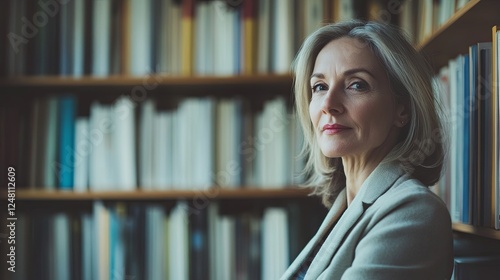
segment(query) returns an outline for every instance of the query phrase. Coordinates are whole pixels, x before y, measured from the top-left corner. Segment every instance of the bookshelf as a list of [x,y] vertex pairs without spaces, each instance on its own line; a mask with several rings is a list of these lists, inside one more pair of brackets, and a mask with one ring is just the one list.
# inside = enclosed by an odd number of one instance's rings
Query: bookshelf
[[156,190],[118,191],[86,192],[51,191],[29,190],[21,190],[16,193],[17,201],[41,201],[57,203],[59,201],[90,201],[95,200],[118,201],[131,200],[138,201],[161,200],[187,200],[199,198],[206,198],[210,200],[252,199],[250,200],[265,199],[306,199],[311,190],[295,188],[291,186],[283,189],[261,189],[249,186],[242,189],[212,188],[204,190],[176,190],[158,191]]
[[[476,0],[469,1],[456,1],[455,3],[463,2],[463,6],[456,9],[447,20],[441,24],[436,26],[434,21],[433,23],[432,32],[424,36],[422,40],[418,40],[415,44],[416,48],[429,60],[438,78],[448,79],[450,74],[443,76],[440,72],[442,68],[449,66],[450,61],[456,59],[460,55],[465,55],[469,54],[469,46],[474,45],[480,42],[492,42],[492,26],[500,24],[500,15],[496,12],[500,7],[500,1]],[[500,231],[490,227],[477,225],[482,222],[477,221],[465,223],[455,220],[453,223],[453,229],[456,233],[476,236],[486,238],[498,242],[500,239]],[[440,195],[444,195],[443,199],[447,202],[449,206],[453,204],[450,189],[457,186],[450,186],[450,178],[449,172],[443,186],[439,186],[446,188],[439,191]],[[419,7],[419,14],[440,12],[441,6],[436,9],[436,6],[423,8],[422,3]],[[488,183],[481,185],[475,182],[470,185],[472,198],[472,192],[478,189],[482,190],[492,185]],[[426,28],[421,26],[412,27],[414,32],[418,32],[419,28]],[[483,79],[479,83],[487,83]],[[487,91],[491,93],[492,89],[488,88]],[[458,94],[452,91],[448,94]],[[488,148],[482,153],[488,153]],[[465,172],[471,172],[464,167]],[[474,208],[472,211],[479,211]],[[449,88],[445,91],[451,91]],[[483,198],[487,200],[492,198]],[[472,209],[472,203],[469,207]],[[425,12],[421,11],[425,8]],[[473,112],[478,110],[470,110]]]
[[[234,279],[237,273],[251,279],[277,279],[283,269],[298,253],[319,226],[325,211],[318,198],[309,196],[310,190],[298,188],[300,181],[290,178],[296,158],[283,159],[284,146],[292,146],[282,130],[274,129],[269,139],[267,127],[258,127],[256,122],[269,123],[269,117],[281,117],[278,128],[290,121],[292,78],[288,70],[299,43],[307,33],[318,26],[324,18],[313,13],[323,1],[313,1],[317,7],[301,14],[306,2],[290,1],[94,0],[56,1],[48,6],[27,0],[9,1],[2,11],[0,59],[0,155],[0,168],[16,166],[17,239],[19,244],[16,257],[18,267],[30,265],[30,270],[18,272],[16,279]],[[56,161],[63,152],[48,144],[63,141],[46,133],[57,118],[58,126],[63,118],[49,115],[55,107],[46,107],[51,101],[58,103],[69,94],[75,103],[71,120],[84,119],[91,125],[94,108],[105,108],[110,115],[119,98],[127,99],[131,126],[123,127],[131,134],[106,138],[104,142],[115,148],[126,142],[126,149],[111,152],[124,158],[103,164],[104,174],[116,180],[101,190],[94,190],[97,185],[86,180],[82,192],[70,183],[64,191],[62,185],[45,167]],[[148,169],[165,163],[151,160],[164,159],[154,139],[188,131],[177,128],[159,135],[160,126],[146,127],[171,113],[180,119],[190,119],[178,127],[190,127],[206,135],[209,130],[222,132],[209,138],[214,140],[200,149],[203,137],[193,133],[175,141],[183,144],[170,152],[184,152],[166,169],[183,168],[176,176],[191,179],[205,175],[204,182],[184,181],[152,183]],[[25,37],[26,21],[35,26],[36,31],[14,49],[7,39],[9,32]],[[242,169],[227,182],[218,177],[219,172],[232,171],[231,160],[236,160]],[[182,106],[199,109],[206,104],[207,115],[193,110],[183,116],[177,115]],[[125,162],[129,168],[114,173],[108,171]],[[7,253],[2,241],[0,261],[5,264]],[[279,170],[273,168],[274,161],[268,157],[280,158]],[[272,243],[261,250],[261,236]],[[124,177],[129,178],[127,190],[118,181]],[[1,280],[11,278],[2,265]],[[134,91],[137,87],[144,96],[134,100]],[[294,22],[290,14],[300,15],[300,23]],[[263,260],[270,255],[280,264]],[[202,247],[194,250],[191,245],[195,240]],[[252,146],[238,147],[246,141],[253,141]],[[273,100],[280,100],[275,107],[267,107]],[[215,121],[225,117],[234,123]],[[197,172],[185,172],[193,164]],[[6,216],[3,210],[0,214],[3,226]],[[0,191],[0,198],[5,201],[8,195]],[[193,153],[185,152],[195,146],[199,149]],[[256,2],[263,2],[256,11]],[[272,180],[285,176],[287,180]],[[283,153],[277,157],[273,150]],[[202,153],[199,158],[188,157]]]
[[89,94],[93,90],[110,90],[117,91],[130,90],[135,86],[141,86],[147,83],[154,85],[154,91],[161,90],[179,95],[225,95],[229,92],[237,90],[238,94],[243,95],[247,94],[258,95],[281,94],[292,91],[292,79],[291,75],[283,74],[264,74],[229,76],[196,76],[192,77],[186,76],[171,76],[153,74],[139,77],[117,75],[106,77],[99,77],[85,76],[77,78],[69,76],[36,76],[5,78],[0,78],[0,84],[4,95],[17,94],[28,94],[34,90],[45,92],[61,92],[68,91],[85,94]]
[[[112,49],[107,49],[112,54],[111,63],[124,62],[113,66],[113,70],[99,76],[93,76],[91,72],[92,58],[86,56],[82,63],[81,76],[77,77],[52,70],[36,75],[30,64],[55,66],[40,57],[41,62],[32,59],[39,44],[44,44],[45,50],[51,45],[56,51],[59,47],[37,39],[49,32],[59,32],[52,22],[34,39],[29,42],[26,53],[16,56],[9,52],[8,42],[2,41],[0,50],[4,55],[0,61],[7,56],[5,63],[1,63],[0,92],[0,102],[15,100],[16,104],[23,103],[18,109],[30,111],[29,102],[47,96],[60,96],[69,92],[82,101],[84,114],[89,114],[90,103],[95,100],[113,102],[118,96],[130,94],[134,87],[149,86],[148,94],[163,103],[190,97],[240,98],[251,103],[256,102],[261,105],[270,97],[281,96],[289,106],[291,102],[292,78],[286,70],[303,37],[324,22],[332,21],[333,14],[350,14],[356,16],[370,14],[366,10],[346,13],[338,13],[334,4],[342,1],[272,1],[279,4],[287,14],[279,16],[281,23],[271,23],[271,13],[281,9],[261,11],[252,17],[252,11],[245,16],[250,30],[270,30],[254,34],[244,34],[248,40],[263,42],[257,46],[247,45],[253,54],[239,53],[241,65],[234,65],[238,60],[233,57],[222,65],[222,69],[208,69],[209,64],[215,61],[205,61],[201,64],[196,65],[197,57],[223,57],[233,53],[231,48],[235,49],[234,38],[226,38],[222,40],[229,49],[209,44],[197,44],[207,48],[195,49],[191,44],[188,49],[192,55],[181,53],[180,45],[165,44],[164,36],[159,39],[164,43],[156,42],[151,56],[161,61],[159,69],[152,69],[157,65],[145,65],[141,60],[150,60],[141,54],[136,61],[130,53],[145,46],[125,44],[120,48],[121,44],[131,36],[120,27],[118,32],[110,33]],[[44,190],[41,186],[27,184],[17,189],[16,199],[25,212],[43,220],[38,224],[32,224],[33,228],[42,229],[38,242],[42,242],[51,232],[45,230],[43,223],[51,220],[43,216],[45,208],[60,211],[67,206],[72,214],[82,212],[88,213],[96,210],[104,210],[100,204],[94,209],[89,205],[103,201],[108,205],[119,205],[116,210],[112,208],[111,213],[120,215],[122,204],[134,209],[136,202],[145,207],[167,204],[162,211],[170,213],[178,200],[191,202],[204,195],[211,197],[210,201],[230,206],[224,208],[223,212],[229,216],[244,213],[247,206],[256,205],[261,208],[258,217],[262,218],[263,208],[286,205],[290,202],[294,215],[300,219],[300,225],[294,225],[298,236],[293,237],[301,241],[290,246],[291,254],[298,252],[303,244],[315,230],[324,213],[318,207],[307,210],[311,203],[319,205],[319,200],[308,196],[311,191],[297,188],[295,184],[285,183],[269,189],[249,183],[234,189],[224,186],[200,189],[145,190],[141,184],[134,185],[134,190],[113,190],[76,192],[72,191]],[[444,23],[423,40],[416,44],[417,49],[429,58],[436,73],[453,58],[466,52],[470,44],[491,39],[491,25],[500,24],[500,1],[470,0]],[[453,231],[499,240],[499,231],[487,228],[460,223],[453,223]],[[157,25],[151,29],[168,26],[165,30],[155,30],[173,36],[170,29],[180,30],[180,7],[175,4],[172,9],[179,13],[169,14],[168,21]],[[1,13],[4,25],[0,25],[0,34],[4,39],[11,23],[9,14],[10,10],[6,8]],[[369,2],[382,9],[388,7],[388,1],[374,0]],[[279,32],[280,26],[271,24],[289,25],[294,18],[293,29],[285,28],[285,32]],[[20,166],[23,181],[28,181],[27,166]],[[221,9],[219,4],[216,8],[221,16],[226,16],[231,9]],[[38,267],[29,276],[48,275]],[[192,44],[193,38],[189,39],[173,37],[169,42],[179,42],[186,40]],[[140,73],[132,73],[130,65],[139,63]],[[109,24],[115,28],[123,18],[119,17]],[[84,47],[87,56],[93,47],[88,43]],[[17,9],[13,14],[20,19],[24,14]],[[364,8],[360,1],[354,1],[356,9]],[[283,35],[271,40],[271,31]],[[209,8],[205,7],[202,15],[210,17]],[[90,33],[91,24],[85,23],[84,30]],[[169,49],[167,57],[161,54],[161,49]],[[47,247],[37,247],[35,250],[48,252]],[[166,216],[157,217],[150,219],[161,222]],[[28,7],[28,12],[36,13],[31,3]],[[167,3],[194,2],[190,1],[168,1],[162,1]],[[110,1],[115,3],[131,3],[126,0]],[[76,33],[93,42],[88,35],[81,33]],[[6,64],[23,66],[7,69]],[[298,2],[291,13],[291,2]],[[186,59],[190,65],[182,65],[182,58]],[[315,12],[324,10],[324,15],[318,16]],[[153,26],[159,16],[153,14]],[[131,277],[146,275],[143,273],[134,273]],[[54,52],[50,51],[49,59],[54,59]],[[278,62],[272,59],[278,54],[280,54]],[[48,257],[37,253],[36,257],[45,258]],[[204,5],[212,1],[198,1]],[[231,63],[231,70],[223,68]],[[7,153],[9,147],[0,146]],[[83,227],[82,223],[76,222],[77,227]],[[214,54],[216,48],[224,50]],[[6,196],[0,192],[0,197],[4,200]],[[28,277],[18,276],[18,279],[29,279]],[[15,1],[9,1],[10,9]],[[149,35],[144,38],[154,41]],[[6,253],[2,252],[2,263]],[[93,1],[87,1],[86,8]],[[264,14],[258,21],[259,13]],[[151,69],[150,74],[143,69]],[[226,225],[235,223],[225,221]],[[120,9],[120,5],[112,7]],[[102,277],[90,279],[106,279]],[[126,37],[120,38],[120,33]],[[209,24],[201,27],[208,28]],[[14,27],[19,31],[20,26]],[[124,20],[125,24],[132,24]],[[43,265],[50,265],[44,261]],[[181,73],[192,73],[187,75]]]
[[499,16],[497,12],[500,8],[500,2],[496,1],[482,0],[470,0],[461,8],[454,13],[444,24],[440,26],[424,39],[416,44],[416,48],[427,56],[436,72],[442,67],[446,65],[449,60],[464,52],[464,47],[466,48],[474,43],[491,40],[491,27],[499,22]]
[[500,231],[488,228],[474,226],[460,223],[453,223],[452,226],[454,231],[462,233],[471,234],[477,236],[484,237],[497,240],[500,240]]

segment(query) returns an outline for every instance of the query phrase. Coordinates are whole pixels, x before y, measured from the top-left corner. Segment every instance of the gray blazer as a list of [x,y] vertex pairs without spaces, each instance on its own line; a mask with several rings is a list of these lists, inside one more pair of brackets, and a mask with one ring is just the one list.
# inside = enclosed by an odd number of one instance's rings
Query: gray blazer
[[[305,279],[343,279],[352,280],[357,279],[382,280],[405,279],[450,279],[453,266],[453,243],[450,216],[444,203],[431,191],[417,180],[409,178],[396,163],[382,163],[366,179],[350,206],[346,208],[346,194],[344,189],[338,196],[318,231],[280,279],[291,279],[304,263],[325,234],[329,234],[308,269]],[[335,222],[333,229],[328,231]]]

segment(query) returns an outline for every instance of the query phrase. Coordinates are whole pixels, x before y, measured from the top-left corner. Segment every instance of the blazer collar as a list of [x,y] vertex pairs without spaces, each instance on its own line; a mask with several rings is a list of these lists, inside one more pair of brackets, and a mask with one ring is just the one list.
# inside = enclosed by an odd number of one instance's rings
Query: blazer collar
[[[348,233],[356,223],[367,208],[376,201],[376,199],[386,192],[403,173],[403,171],[397,163],[382,163],[371,173],[362,185],[358,193],[346,210],[346,195],[345,190],[338,196],[318,232],[306,248],[307,253],[302,257],[303,262],[324,234],[328,234],[324,243],[328,246],[322,246],[315,257],[306,275],[305,279],[317,279],[322,272],[327,268],[331,260]],[[337,222],[331,231],[328,233],[329,225],[333,224],[336,220]]]

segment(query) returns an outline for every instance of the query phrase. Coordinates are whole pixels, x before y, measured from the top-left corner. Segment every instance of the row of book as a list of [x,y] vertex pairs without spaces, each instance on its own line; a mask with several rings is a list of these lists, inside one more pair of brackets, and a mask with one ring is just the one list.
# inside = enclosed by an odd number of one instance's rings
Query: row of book
[[451,216],[454,221],[472,225],[500,229],[500,199],[499,195],[500,191],[498,161],[498,152],[500,143],[498,134],[500,105],[498,101],[498,45],[497,41],[499,36],[494,26],[493,33],[493,41],[480,43],[470,46],[468,54],[460,55],[449,62],[448,66],[441,69],[436,81],[440,84],[441,98],[446,109],[445,127],[449,129],[450,141],[449,160],[447,166],[447,171],[442,183],[444,199],[449,203]]
[[[298,184],[303,181],[300,175],[304,160],[299,158],[303,137],[297,120],[283,96],[264,101],[261,108],[253,108],[256,101],[237,97],[229,98],[192,97],[183,99],[169,108],[163,103],[152,98],[136,104],[129,96],[122,96],[110,104],[92,100],[88,109],[74,94],[36,97],[30,106],[25,106],[25,100],[4,103],[0,120],[9,132],[3,136],[7,140],[2,147],[7,156],[2,158],[2,166],[14,165],[20,173],[18,185],[31,188],[85,191],[148,189],[164,190],[169,189],[204,189],[215,186],[232,188],[246,186],[277,188]],[[22,107],[32,108],[30,113],[23,112]]]
[[428,0],[416,1],[410,0],[412,1],[406,1],[402,3],[401,14],[399,21],[399,26],[406,31],[411,42],[415,44],[426,39],[438,28],[448,21],[455,13],[466,5],[469,0]]
[[292,59],[304,37],[327,21],[331,20],[332,10],[336,11],[340,20],[356,16],[355,0],[338,0],[332,1],[246,0],[240,1],[206,0],[96,0],[48,1],[8,0],[4,9],[5,23],[1,28],[3,51],[1,58],[6,58],[5,71],[7,76],[31,75],[70,75],[75,76],[88,75],[105,76],[121,74],[128,75],[144,75],[150,73],[216,75],[232,75],[242,73],[288,73]]
[[196,207],[183,200],[168,208],[165,204],[104,203],[100,201],[94,201],[88,211],[77,212],[59,211],[20,212],[16,225],[16,255],[17,271],[9,278],[14,280],[37,279],[65,280],[70,279],[94,280],[121,279],[173,279],[177,280],[188,279],[196,280],[215,279],[219,280],[246,279],[278,279],[310,236],[312,230],[305,230],[302,237],[296,234],[300,229],[300,220],[307,218],[300,215],[300,202],[284,207],[268,207],[259,212],[248,211],[238,214],[227,215],[221,212],[219,204],[214,201],[202,207]]

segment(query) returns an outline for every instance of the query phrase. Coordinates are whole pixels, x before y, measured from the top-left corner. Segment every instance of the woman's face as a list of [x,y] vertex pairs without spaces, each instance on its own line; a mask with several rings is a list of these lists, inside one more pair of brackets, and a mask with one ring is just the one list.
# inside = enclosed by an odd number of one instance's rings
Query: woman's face
[[369,46],[353,38],[343,37],[330,42],[321,50],[316,59],[310,82],[312,90],[312,96],[309,107],[310,116],[321,151],[327,157],[350,157],[366,159],[377,156],[377,153],[387,154],[397,141],[399,131],[397,127],[402,127],[404,107],[396,103],[395,96],[391,89],[387,75],[383,67],[371,50]]

